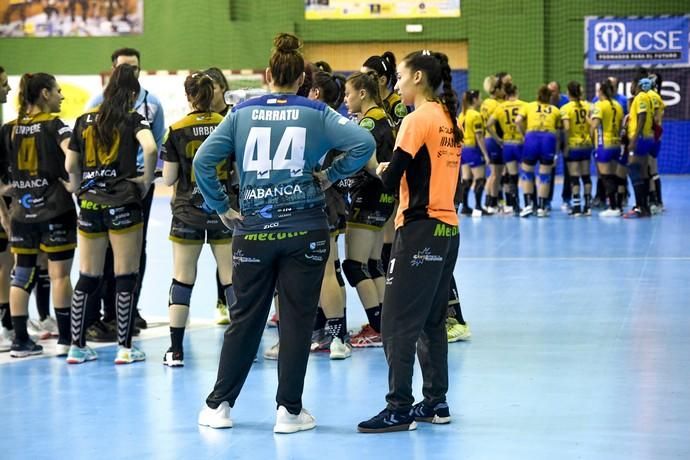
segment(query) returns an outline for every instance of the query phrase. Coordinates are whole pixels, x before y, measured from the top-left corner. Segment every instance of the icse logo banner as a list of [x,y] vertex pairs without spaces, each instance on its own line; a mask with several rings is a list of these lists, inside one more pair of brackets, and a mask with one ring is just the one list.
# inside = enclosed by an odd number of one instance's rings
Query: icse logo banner
[[676,16],[672,17],[636,18],[611,18],[585,17],[586,54],[585,68],[598,68],[612,66],[622,67],[647,65],[680,66],[690,66],[689,42],[690,38],[690,16]]

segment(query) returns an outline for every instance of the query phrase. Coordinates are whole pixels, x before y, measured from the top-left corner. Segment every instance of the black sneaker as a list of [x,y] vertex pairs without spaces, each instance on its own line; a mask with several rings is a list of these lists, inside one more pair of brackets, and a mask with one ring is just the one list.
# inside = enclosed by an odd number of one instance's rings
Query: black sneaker
[[117,336],[116,332],[107,325],[100,320],[96,320],[92,325],[87,328],[85,333],[85,337],[87,341],[98,342],[117,342]]
[[448,404],[445,402],[438,403],[433,407],[427,405],[423,402],[421,402],[412,407],[412,414],[415,420],[421,422],[426,422],[436,424],[445,424],[450,423],[451,419]]
[[169,367],[184,367],[184,362],[183,351],[173,351],[172,348],[169,348],[164,356],[163,364]]
[[399,412],[392,411],[388,409],[384,409],[379,414],[368,420],[358,424],[358,431],[362,433],[378,433],[416,430],[417,425],[411,411]]
[[471,216],[473,212],[473,210],[472,208],[463,206],[461,209],[460,214],[463,215],[467,216]]
[[142,329],[147,329],[148,325],[146,320],[140,316],[139,309],[135,310],[134,324],[135,328]]
[[15,339],[11,345],[10,356],[16,358],[22,358],[30,356],[42,354],[43,352],[43,347],[37,344],[29,338],[25,341],[20,342]]

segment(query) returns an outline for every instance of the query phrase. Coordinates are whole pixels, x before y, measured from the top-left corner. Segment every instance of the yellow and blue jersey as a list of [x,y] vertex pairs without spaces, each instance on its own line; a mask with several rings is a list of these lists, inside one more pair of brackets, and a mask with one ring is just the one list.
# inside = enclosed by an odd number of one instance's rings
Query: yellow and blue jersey
[[598,137],[595,139],[596,145],[607,147],[618,147],[620,144],[620,137],[621,125],[624,115],[624,111],[620,104],[615,100],[599,100],[594,105],[592,111],[591,118],[600,120],[600,124],[595,134]]
[[463,145],[467,147],[476,147],[476,134],[484,131],[484,121],[482,115],[477,111],[473,109],[468,109],[465,113],[461,113],[458,119],[458,124],[461,128],[463,133]]
[[[630,108],[630,114],[628,126],[628,132],[630,137],[637,135],[646,138],[651,138],[653,135],[653,121],[654,115],[652,102],[648,93],[646,92],[639,92],[634,98]],[[638,116],[643,113],[647,114],[643,126],[638,126]]]
[[523,143],[524,137],[517,127],[515,121],[520,111],[527,103],[521,100],[508,100],[498,104],[491,115],[499,125],[503,133],[503,142],[518,144]]
[[558,108],[550,104],[546,104],[534,101],[526,104],[519,110],[518,115],[522,116],[526,121],[526,132],[534,131],[549,132],[555,134],[560,127],[561,117]]
[[588,148],[592,146],[592,142],[590,134],[589,113],[591,109],[590,103],[582,100],[579,104],[575,101],[571,101],[560,108],[560,115],[562,121],[568,120],[568,146],[573,149]]

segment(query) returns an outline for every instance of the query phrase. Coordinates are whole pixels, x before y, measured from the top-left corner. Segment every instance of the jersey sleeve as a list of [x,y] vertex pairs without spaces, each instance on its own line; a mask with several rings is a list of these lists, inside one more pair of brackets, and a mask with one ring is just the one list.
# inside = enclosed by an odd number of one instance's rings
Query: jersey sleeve
[[484,121],[480,114],[479,116],[474,116],[471,122],[475,133],[484,131]]
[[53,127],[55,131],[56,141],[57,139],[58,144],[62,143],[66,139],[70,139],[72,134],[72,130],[70,126],[65,123],[60,118],[56,118],[53,123]]
[[601,106],[599,102],[597,102],[592,106],[591,117],[593,119],[602,119],[602,113]]
[[76,122],[74,129],[71,133],[70,140],[68,147],[71,150],[76,152],[81,153],[83,149],[81,147],[81,134],[83,130],[83,118],[79,117]]
[[175,146],[175,133],[171,128],[166,140],[161,148],[160,157],[163,161],[171,162],[175,163],[179,163],[180,161],[179,155]]
[[412,116],[414,113],[404,119],[397,136],[395,148],[397,149],[401,149],[406,152],[414,158],[425,142],[430,124],[426,117]]
[[151,126],[149,122],[143,116],[136,112],[132,112],[132,117],[133,129],[135,136],[140,131],[144,129],[151,130]]

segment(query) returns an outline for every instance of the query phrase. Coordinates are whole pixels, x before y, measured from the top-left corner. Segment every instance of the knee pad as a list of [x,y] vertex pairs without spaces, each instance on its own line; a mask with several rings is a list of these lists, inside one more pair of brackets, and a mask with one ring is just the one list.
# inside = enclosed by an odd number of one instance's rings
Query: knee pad
[[117,292],[133,292],[135,289],[137,283],[138,273],[131,273],[131,274],[115,276],[115,284]]
[[583,175],[581,176],[583,184],[586,185],[591,185],[592,183],[591,177],[588,173],[587,175]]
[[369,272],[367,263],[363,263],[353,260],[347,259],[343,261],[342,268],[346,278],[351,286],[354,287],[362,281],[367,279],[371,279],[371,276]]
[[338,283],[340,287],[345,287],[345,282],[343,278],[342,273],[341,264],[339,259],[336,259],[335,261],[334,259],[335,275]]
[[382,260],[378,259],[369,259],[367,265],[369,273],[372,279],[379,278],[385,276],[385,272],[383,266]]
[[474,180],[475,189],[477,189],[485,186],[486,182],[486,178],[479,178]]
[[185,284],[173,279],[169,292],[168,306],[173,305],[181,305],[189,307],[191,299],[193,284]]
[[75,286],[74,290],[89,294],[93,293],[97,291],[100,283],[100,277],[95,277],[87,275],[80,273],[79,278]]
[[530,182],[534,181],[535,177],[535,172],[531,171],[520,170],[520,178],[524,181]]
[[24,290],[28,293],[30,293],[37,281],[37,270],[35,266],[28,266],[18,265],[11,271],[11,286],[13,286]]
[[549,173],[540,173],[538,174],[539,182],[542,184],[550,184],[551,178],[551,174]]
[[579,186],[580,182],[580,176],[571,176],[570,179],[570,183],[571,187],[575,187]]

